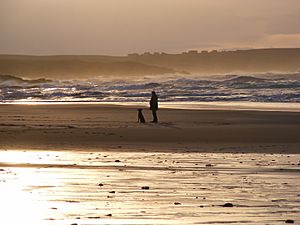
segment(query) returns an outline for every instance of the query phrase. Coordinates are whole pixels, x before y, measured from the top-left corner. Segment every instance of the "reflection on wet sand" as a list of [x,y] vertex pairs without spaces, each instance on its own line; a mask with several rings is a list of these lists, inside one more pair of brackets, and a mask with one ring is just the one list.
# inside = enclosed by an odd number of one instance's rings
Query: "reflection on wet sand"
[[1,211],[0,224],[132,224],[282,224],[289,219],[298,224],[300,219],[300,181],[299,177],[300,167],[300,156],[289,154],[241,154],[219,153],[195,153],[187,152],[183,153],[119,152],[102,151],[98,152],[66,151],[0,151],[0,185]]

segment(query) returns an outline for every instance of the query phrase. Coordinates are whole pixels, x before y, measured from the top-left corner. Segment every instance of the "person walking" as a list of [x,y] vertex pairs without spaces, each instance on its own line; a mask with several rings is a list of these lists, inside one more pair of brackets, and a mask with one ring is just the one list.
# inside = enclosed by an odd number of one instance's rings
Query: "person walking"
[[150,102],[150,109],[152,112],[153,117],[153,121],[150,122],[154,123],[157,123],[158,121],[157,115],[156,111],[158,110],[158,98],[155,92],[156,91],[152,91],[152,94]]

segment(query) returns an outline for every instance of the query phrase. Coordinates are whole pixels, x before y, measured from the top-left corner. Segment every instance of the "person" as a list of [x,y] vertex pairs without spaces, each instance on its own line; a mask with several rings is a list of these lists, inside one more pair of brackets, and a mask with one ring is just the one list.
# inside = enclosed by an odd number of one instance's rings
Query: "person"
[[154,123],[157,123],[158,121],[157,115],[156,112],[158,109],[158,98],[155,92],[156,91],[152,91],[152,94],[150,102],[150,109],[152,112],[153,117],[153,121],[150,122]]

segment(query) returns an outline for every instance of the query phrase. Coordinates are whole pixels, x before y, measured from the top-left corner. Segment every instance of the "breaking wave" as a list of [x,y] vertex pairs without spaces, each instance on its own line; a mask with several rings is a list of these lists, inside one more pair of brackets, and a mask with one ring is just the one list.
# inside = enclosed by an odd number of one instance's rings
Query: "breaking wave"
[[115,79],[100,77],[96,79],[88,80],[64,80],[58,81],[43,79],[30,80],[8,75],[0,75],[0,101],[4,102],[25,101],[49,101],[72,102],[141,102],[148,101],[151,91],[155,90],[158,94],[161,102],[196,102],[225,101],[272,102],[300,102],[300,73],[286,74],[278,74],[266,73],[264,74],[258,74],[242,75],[236,74],[208,76],[181,76],[177,75],[169,76],[150,76],[137,79],[136,77],[124,79]]

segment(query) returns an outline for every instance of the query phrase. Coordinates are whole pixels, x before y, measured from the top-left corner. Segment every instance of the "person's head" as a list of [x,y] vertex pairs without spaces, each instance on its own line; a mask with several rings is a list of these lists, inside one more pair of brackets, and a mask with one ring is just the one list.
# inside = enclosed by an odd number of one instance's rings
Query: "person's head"
[[152,91],[152,95],[156,95],[155,91]]

